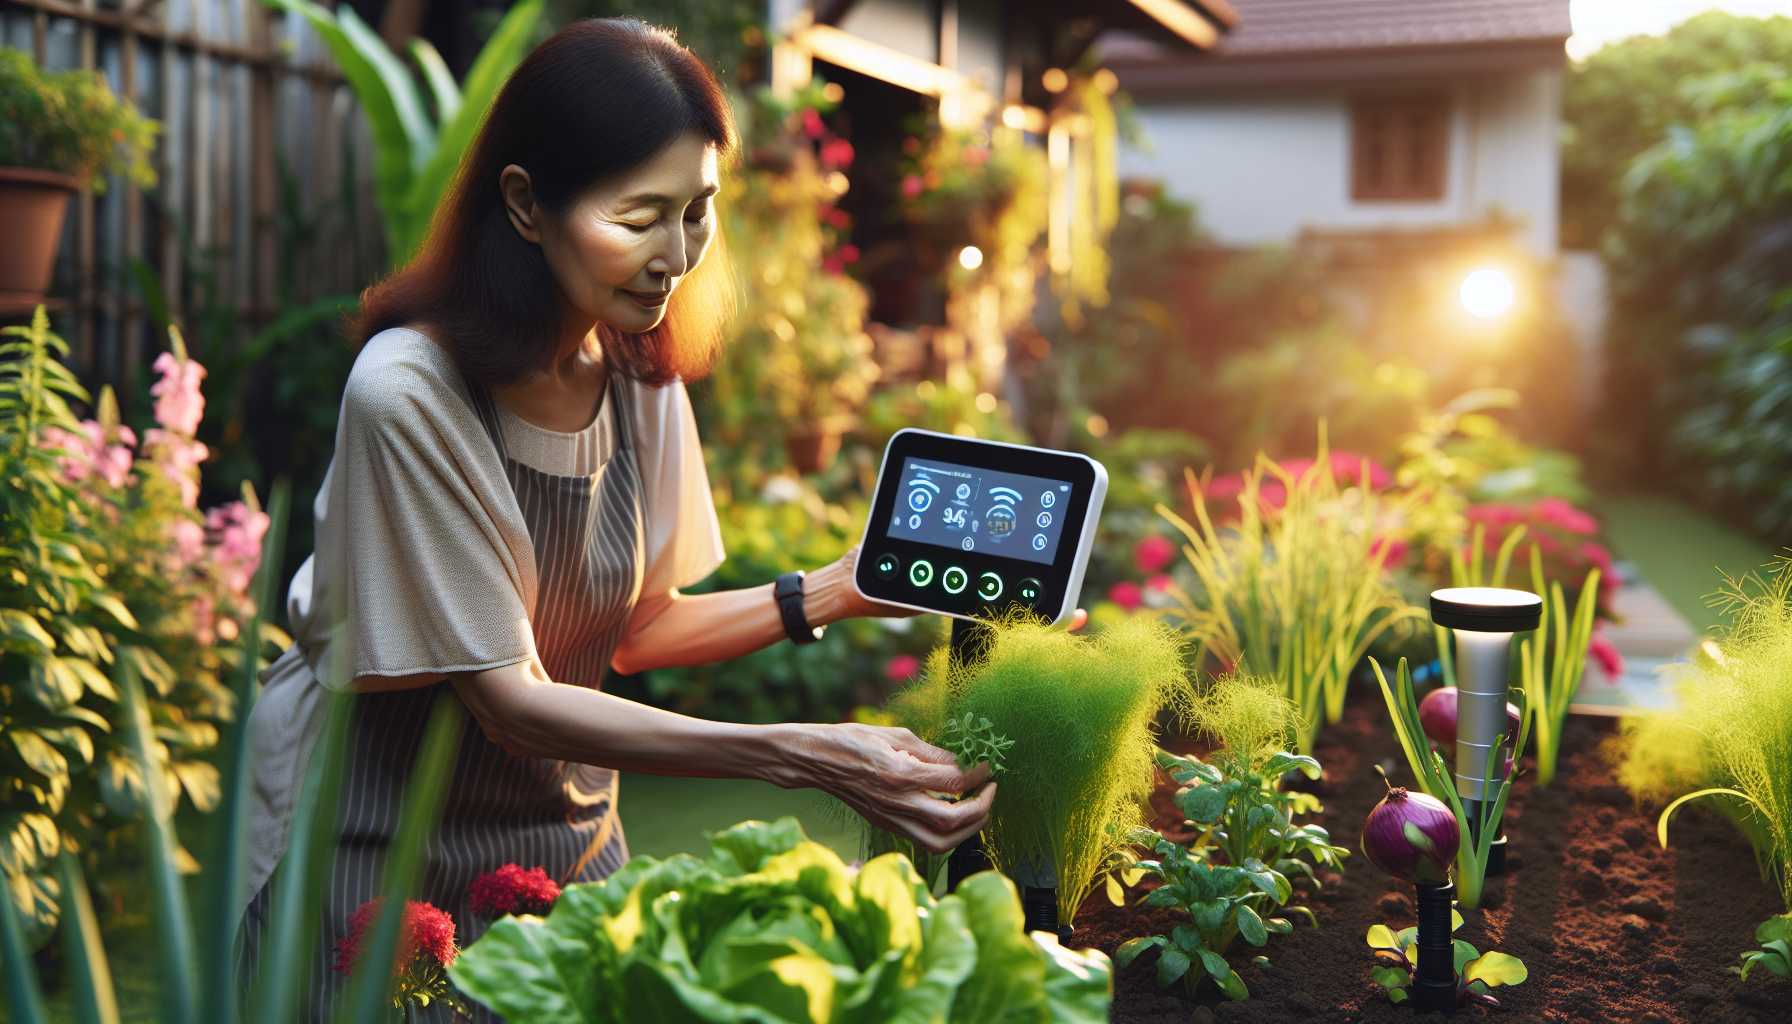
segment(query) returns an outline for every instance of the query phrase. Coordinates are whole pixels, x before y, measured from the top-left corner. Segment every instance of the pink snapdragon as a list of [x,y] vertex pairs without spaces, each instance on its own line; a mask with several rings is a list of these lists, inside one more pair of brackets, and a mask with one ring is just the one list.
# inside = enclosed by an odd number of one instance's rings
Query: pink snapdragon
[[903,682],[913,678],[920,671],[921,663],[917,657],[911,654],[898,654],[890,658],[885,664],[885,677],[892,682]]
[[1129,581],[1121,581],[1113,585],[1108,592],[1108,599],[1116,605],[1129,612],[1137,610],[1143,603],[1144,596],[1142,588],[1136,583]]
[[162,377],[150,387],[151,394],[156,397],[154,414],[158,423],[168,431],[188,437],[196,433],[203,414],[205,401],[199,385],[208,372],[196,360],[179,358],[173,352],[162,352],[152,366]]
[[183,505],[188,508],[196,508],[200,489],[198,467],[210,455],[206,444],[164,429],[152,428],[145,432],[144,447],[168,476],[176,482],[179,488]]
[[220,580],[231,594],[241,596],[246,595],[260,561],[262,540],[270,524],[269,516],[260,511],[250,509],[241,501],[212,508],[206,515],[206,527],[216,540],[216,567]]
[[59,468],[69,483],[80,483],[95,476],[113,488],[121,488],[127,483],[134,460],[135,433],[127,426],[114,427],[109,437],[106,430],[97,420],[82,420],[79,433],[52,426],[44,428],[39,435],[41,446],[62,451],[58,459]]
[[1160,573],[1176,556],[1176,547],[1172,542],[1160,535],[1152,534],[1141,539],[1135,546],[1133,554],[1135,565],[1141,573],[1149,576]]

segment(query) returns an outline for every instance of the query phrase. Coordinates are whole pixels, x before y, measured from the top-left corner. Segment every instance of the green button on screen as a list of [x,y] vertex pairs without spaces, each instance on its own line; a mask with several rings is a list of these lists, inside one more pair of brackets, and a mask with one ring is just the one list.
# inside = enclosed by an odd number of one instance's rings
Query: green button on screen
[[933,581],[934,571],[930,563],[924,559],[918,559],[910,566],[909,577],[911,584],[917,587],[926,587]]
[[949,594],[957,594],[962,592],[968,584],[968,574],[961,568],[954,566],[945,569],[942,578],[942,585]]
[[895,575],[901,565],[898,558],[892,554],[884,554],[878,558],[875,564],[875,572],[881,578],[889,578]]
[[1000,597],[1004,588],[1003,581],[996,572],[985,572],[980,576],[978,591],[980,597],[987,601],[994,601]]
[[1017,595],[1021,600],[1031,604],[1037,602],[1041,594],[1041,583],[1036,579],[1029,578],[1023,580],[1018,584]]

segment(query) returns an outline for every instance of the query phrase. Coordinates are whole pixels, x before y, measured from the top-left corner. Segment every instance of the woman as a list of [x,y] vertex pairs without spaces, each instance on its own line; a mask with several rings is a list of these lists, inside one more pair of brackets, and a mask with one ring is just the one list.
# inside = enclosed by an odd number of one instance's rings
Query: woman
[[[600,693],[606,667],[626,673],[737,657],[790,637],[805,642],[832,620],[881,613],[850,585],[856,553],[782,585],[694,596],[680,594],[721,562],[719,533],[683,379],[702,373],[716,346],[729,271],[715,248],[718,168],[736,141],[727,103],[711,72],[665,32],[626,20],[590,20],[566,27],[528,56],[503,88],[415,260],[365,295],[358,336],[366,340],[345,387],[333,461],[316,501],[317,545],[288,594],[296,642],[269,670],[250,724],[259,803],[244,946],[252,960],[327,689],[355,692],[321,950],[310,983],[310,1012],[321,1014],[343,979],[327,962],[356,907],[377,895],[382,858],[397,826],[405,782],[435,700],[458,699],[479,725],[464,732],[421,896],[454,915],[463,944],[483,928],[465,899],[470,880],[507,862],[543,867],[562,882],[602,879],[628,857],[616,814],[616,771],[755,779],[828,791],[873,822],[943,852],[980,829],[995,793],[985,765],[969,772],[906,730],[855,725],[733,725],[696,720]],[[955,803],[936,798],[979,788],[976,797]]]

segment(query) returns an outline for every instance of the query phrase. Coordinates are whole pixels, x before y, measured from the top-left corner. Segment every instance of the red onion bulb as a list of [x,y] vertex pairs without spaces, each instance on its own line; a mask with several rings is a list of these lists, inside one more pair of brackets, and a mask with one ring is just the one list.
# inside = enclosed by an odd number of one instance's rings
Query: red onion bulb
[[1460,844],[1460,829],[1455,814],[1441,801],[1424,793],[1390,786],[1387,793],[1370,813],[1364,824],[1361,849],[1370,862],[1393,877],[1410,882],[1442,883],[1447,881]]
[[[1458,706],[1458,690],[1453,687],[1441,687],[1429,693],[1420,703],[1419,714],[1422,729],[1432,742],[1443,748],[1453,748],[1457,738]],[[1511,748],[1521,726],[1520,712],[1516,705],[1506,703],[1507,739],[1501,746],[1506,753],[1503,766],[1504,774],[1510,775],[1513,767]],[[1447,758],[1453,755],[1446,751]]]

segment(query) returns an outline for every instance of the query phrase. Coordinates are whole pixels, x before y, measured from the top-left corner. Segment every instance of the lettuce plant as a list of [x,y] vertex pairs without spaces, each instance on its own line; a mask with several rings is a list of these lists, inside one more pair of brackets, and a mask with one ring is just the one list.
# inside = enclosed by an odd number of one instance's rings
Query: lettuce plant
[[[1177,908],[1190,920],[1167,934],[1129,939],[1115,954],[1122,967],[1149,949],[1158,949],[1157,978],[1165,986],[1181,981],[1191,996],[1208,977],[1231,999],[1247,999],[1248,989],[1223,958],[1234,939],[1242,937],[1250,946],[1264,947],[1270,933],[1287,934],[1293,926],[1281,913],[1298,913],[1317,923],[1309,908],[1289,905],[1295,892],[1291,874],[1320,885],[1314,867],[1340,869],[1349,850],[1332,844],[1325,828],[1293,821],[1297,815],[1322,809],[1310,794],[1284,792],[1280,779],[1292,770],[1317,779],[1322,769],[1316,760],[1279,749],[1292,737],[1298,710],[1266,679],[1223,677],[1193,705],[1192,718],[1200,729],[1221,744],[1207,761],[1160,752],[1157,763],[1180,787],[1174,799],[1196,837],[1185,845],[1153,832],[1140,833],[1152,856],[1143,860],[1125,851],[1116,857],[1117,875],[1131,883],[1148,876],[1161,883],[1142,899],[1146,906]],[[1119,888],[1110,875],[1110,900]]]
[[[1478,1002],[1497,1007],[1500,1001],[1490,992],[1491,988],[1522,983],[1528,978],[1528,970],[1519,958],[1497,951],[1481,952],[1466,940],[1456,939],[1453,943],[1453,965],[1457,981],[1458,1003]],[[1380,965],[1373,972],[1373,979],[1386,990],[1392,1003],[1405,1003],[1415,980],[1419,956],[1416,927],[1406,927],[1397,932],[1385,925],[1377,924],[1369,928],[1365,938]],[[1461,927],[1464,918],[1452,909],[1452,932]]]
[[935,900],[906,859],[890,854],[870,860],[854,874],[827,846],[808,840],[794,818],[772,822],[746,822],[712,836],[709,857],[636,858],[603,882],[568,886],[548,917],[506,917],[457,957],[449,974],[462,991],[516,1024],[591,1024],[634,1021],[821,1022],[843,1021],[1106,1022],[1111,994],[1111,966],[1099,951],[1065,951],[1049,934],[1023,932],[1021,906],[1012,882],[991,871],[972,876],[953,894]]

